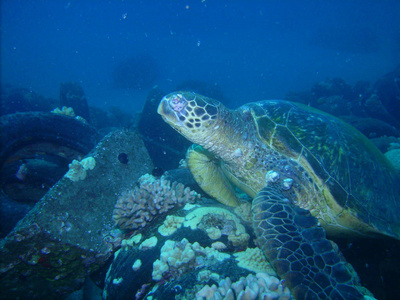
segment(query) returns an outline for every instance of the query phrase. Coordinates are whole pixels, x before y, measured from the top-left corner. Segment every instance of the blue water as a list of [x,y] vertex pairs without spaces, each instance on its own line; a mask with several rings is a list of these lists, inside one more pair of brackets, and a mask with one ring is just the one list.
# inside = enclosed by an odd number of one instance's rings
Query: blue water
[[[90,105],[102,107],[116,105],[130,112],[140,110],[149,89],[156,84],[168,93],[184,80],[202,80],[211,85],[218,85],[232,108],[249,101],[273,98],[283,98],[288,91],[309,90],[313,84],[326,78],[341,77],[351,84],[361,80],[374,81],[394,68],[400,61],[400,2],[392,0],[380,1],[237,1],[203,0],[169,1],[96,1],[92,0],[62,1],[34,1],[2,0],[1,5],[1,82],[31,89],[48,97],[58,98],[58,90],[61,82],[78,80],[84,88]],[[116,67],[131,59],[139,57],[139,61],[144,57],[152,62],[142,75],[151,77],[150,82],[128,88],[118,88],[113,76]],[[140,64],[133,67],[141,70]]]

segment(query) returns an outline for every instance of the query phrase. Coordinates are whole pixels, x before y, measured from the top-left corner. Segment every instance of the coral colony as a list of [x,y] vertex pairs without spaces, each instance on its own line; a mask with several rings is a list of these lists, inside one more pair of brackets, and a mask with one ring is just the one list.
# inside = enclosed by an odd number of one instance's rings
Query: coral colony
[[172,183],[163,177],[156,179],[151,175],[146,174],[139,179],[139,186],[123,194],[117,201],[113,214],[113,219],[119,229],[128,230],[136,229],[144,227],[158,215],[162,214],[177,206],[183,206],[184,204],[194,202],[199,196],[196,192],[192,191],[180,183],[174,182]]
[[[234,213],[224,208],[212,206],[208,207],[193,205],[200,195],[179,183],[167,181],[164,177],[157,179],[151,175],[147,174],[138,179],[138,184],[134,189],[124,193],[118,200],[115,206],[113,217],[116,226],[126,233],[134,230],[133,234],[120,242],[121,249],[116,252],[116,258],[120,251],[132,251],[137,253],[154,249],[158,244],[160,248],[159,258],[156,256],[153,262],[150,282],[144,283],[141,289],[137,290],[136,299],[143,299],[147,293],[151,294],[160,286],[167,282],[178,280],[185,274],[197,271],[197,283],[193,288],[182,291],[177,299],[223,299],[291,299],[290,291],[283,282],[278,279],[272,267],[267,261],[259,248],[248,248],[250,236],[241,220],[248,219],[248,205],[244,204]],[[203,246],[198,242],[191,243],[185,238],[177,240],[167,239],[183,226],[192,230],[194,235],[201,230],[208,236],[211,247]],[[235,279],[210,270],[216,264],[223,264],[228,261],[236,263],[240,268],[248,270],[248,274]],[[159,235],[150,236],[145,232],[139,233],[139,229],[143,228],[159,216],[165,219],[158,228]],[[106,281],[115,286],[121,285],[124,279],[120,276],[108,277]],[[137,256],[132,265],[132,270],[140,274],[143,263]],[[180,207],[180,216],[172,214],[164,215],[174,207]],[[103,295],[107,300],[107,292]],[[246,251],[237,251],[244,248]]]

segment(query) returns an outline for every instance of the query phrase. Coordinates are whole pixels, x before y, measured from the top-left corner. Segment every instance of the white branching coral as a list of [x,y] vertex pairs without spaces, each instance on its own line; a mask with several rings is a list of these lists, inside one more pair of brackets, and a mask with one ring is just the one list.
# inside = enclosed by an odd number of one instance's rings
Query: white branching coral
[[196,293],[196,300],[210,299],[262,299],[285,300],[292,299],[289,289],[282,284],[279,279],[266,273],[257,273],[257,275],[249,274],[246,278],[242,277],[238,281],[234,282],[228,277],[218,282],[218,286],[214,285],[210,286],[206,285]]
[[157,259],[153,264],[153,269],[152,276],[153,280],[158,281],[164,279],[168,280],[171,279],[176,279],[183,274],[197,267],[204,267],[217,261],[222,261],[231,257],[229,254],[220,252],[213,248],[207,247],[203,248],[198,242],[192,244],[185,238],[180,241],[167,240],[161,249],[160,259]]
[[138,179],[139,185],[132,190],[125,193],[118,199],[112,217],[117,227],[121,229],[132,230],[144,227],[158,215],[163,214],[176,206],[182,206],[188,203],[192,203],[201,196],[182,184],[175,182],[172,183],[163,177],[156,179],[152,176],[147,174]]

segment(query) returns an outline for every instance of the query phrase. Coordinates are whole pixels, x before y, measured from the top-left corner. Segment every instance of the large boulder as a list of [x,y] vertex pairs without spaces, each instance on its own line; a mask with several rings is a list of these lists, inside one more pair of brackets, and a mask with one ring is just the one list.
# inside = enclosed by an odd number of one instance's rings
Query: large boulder
[[67,107],[72,107],[76,115],[81,117],[85,119],[86,121],[90,122],[89,109],[86,96],[82,87],[79,83],[73,82],[64,82],[66,83],[61,83],[60,88],[60,107],[66,106]]
[[28,88],[23,88],[17,87],[7,84],[1,84],[0,89],[0,115],[4,115],[11,114],[18,112],[37,111],[49,111],[57,105],[57,101],[55,99],[47,98],[35,92]]
[[140,176],[151,171],[153,166],[144,144],[136,132],[124,131],[114,131],[103,138],[83,161],[74,161],[66,175],[56,184],[49,191],[17,225],[10,234],[0,241],[0,287],[3,299],[53,299],[62,298],[81,287],[86,277],[101,267],[113,253],[112,232],[114,224],[112,217],[114,206],[120,193],[133,185]]
[[156,167],[165,170],[174,169],[178,167],[181,159],[185,157],[186,151],[191,144],[191,143],[164,122],[161,117],[157,112],[157,107],[165,93],[158,88],[154,88],[149,93],[144,105],[138,125],[138,129],[142,136],[143,140]]
[[375,84],[375,88],[379,97],[381,101],[388,111],[393,117],[397,122],[397,126],[399,126],[400,121],[400,65],[398,65],[394,71],[390,72],[379,79]]

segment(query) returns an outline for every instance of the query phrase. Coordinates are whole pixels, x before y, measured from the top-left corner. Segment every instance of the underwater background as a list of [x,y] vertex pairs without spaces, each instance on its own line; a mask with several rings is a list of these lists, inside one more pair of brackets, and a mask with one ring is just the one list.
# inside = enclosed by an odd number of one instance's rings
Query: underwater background
[[[82,0],[1,0],[0,5],[1,20],[0,135],[0,299],[142,299],[152,295],[157,299],[212,299],[215,283],[227,294],[236,285],[243,289],[235,292],[236,297],[248,287],[268,287],[268,299],[292,299],[291,292],[264,257],[256,242],[251,222],[250,198],[236,190],[242,202],[239,210],[229,209],[217,203],[201,190],[188,169],[185,154],[191,143],[165,123],[156,110],[163,96],[177,90],[193,91],[216,99],[232,110],[251,101],[282,99],[301,103],[324,111],[349,123],[365,135],[389,161],[400,173],[400,0],[227,1],[223,0],[130,1]],[[400,291],[400,241],[392,239],[360,239],[337,237],[334,241],[358,275],[362,284],[378,299],[398,299]],[[393,196],[398,186],[380,187]],[[161,257],[174,257],[174,264],[164,262]],[[373,182],[376,175],[366,168],[366,174]],[[397,173],[390,180],[398,180]]]
[[1,2],[1,70],[2,82],[28,88],[46,96],[57,98],[60,81],[78,81],[85,90],[90,105],[102,106],[116,105],[132,113],[141,109],[145,91],[157,84],[167,92],[174,90],[182,81],[199,80],[217,86],[234,107],[246,102],[264,99],[282,98],[289,92],[309,89],[313,84],[327,78],[339,77],[352,84],[360,80],[374,81],[380,76],[391,71],[400,60],[400,2],[395,0],[377,1],[227,1],[198,0],[176,1],[34,1],[6,0]]

